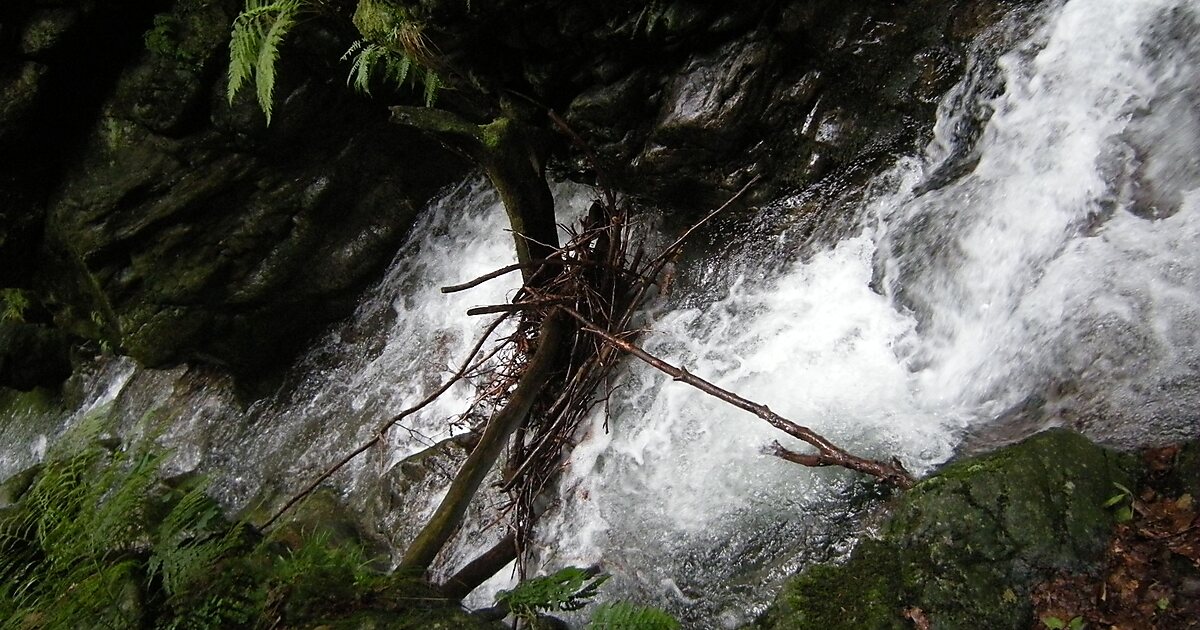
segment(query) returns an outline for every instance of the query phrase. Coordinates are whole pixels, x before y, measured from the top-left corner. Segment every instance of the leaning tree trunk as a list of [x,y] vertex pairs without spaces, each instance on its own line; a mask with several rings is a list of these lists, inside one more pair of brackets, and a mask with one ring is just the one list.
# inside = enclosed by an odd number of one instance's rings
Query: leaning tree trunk
[[518,259],[526,284],[532,283],[538,269],[534,261],[550,257],[559,248],[553,198],[545,177],[542,151],[531,127],[512,118],[502,117],[486,125],[476,125],[446,111],[419,107],[392,107],[392,121],[432,134],[445,145],[482,166],[500,196],[512,229]]
[[[396,107],[392,109],[394,121],[432,134],[444,144],[481,165],[499,194],[510,221],[518,259],[526,285],[536,287],[540,279],[535,261],[547,259],[558,250],[558,242],[553,199],[546,180],[540,151],[531,128],[512,118],[502,117],[487,125],[476,125],[448,112],[426,108]],[[542,320],[536,342],[536,348],[507,403],[490,418],[479,442],[452,481],[448,493],[407,550],[398,569],[424,573],[461,523],[469,503],[500,456],[510,437],[527,418],[546,384],[557,369],[561,352],[572,326],[566,317],[556,313]]]

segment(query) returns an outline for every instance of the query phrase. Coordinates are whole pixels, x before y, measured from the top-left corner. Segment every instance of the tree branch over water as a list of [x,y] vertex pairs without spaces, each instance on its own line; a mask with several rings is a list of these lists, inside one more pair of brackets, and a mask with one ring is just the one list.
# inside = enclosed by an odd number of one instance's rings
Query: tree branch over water
[[770,410],[767,406],[751,401],[652,355],[636,345],[604,331],[581,314],[567,306],[557,308],[579,321],[583,326],[582,330],[597,336],[612,345],[682,382],[755,415],[782,431],[815,447],[819,451],[815,454],[801,454],[786,449],[776,442],[768,449],[768,453],[799,464],[815,467],[828,466],[838,466],[864,473],[901,488],[909,488],[913,482],[911,475],[897,462],[888,463],[862,458],[851,454],[810,429],[789,420]]

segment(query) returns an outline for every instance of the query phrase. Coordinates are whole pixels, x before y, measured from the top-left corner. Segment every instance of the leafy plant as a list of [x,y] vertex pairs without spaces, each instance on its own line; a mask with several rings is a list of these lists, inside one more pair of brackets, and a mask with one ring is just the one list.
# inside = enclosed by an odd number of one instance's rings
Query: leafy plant
[[246,0],[245,8],[234,20],[231,34],[229,76],[227,95],[231,103],[238,91],[253,78],[255,84],[257,100],[269,124],[272,116],[276,69],[280,46],[284,38],[296,24],[298,16],[303,5],[303,0]]
[[26,312],[30,306],[30,301],[23,290],[12,288],[0,289],[0,301],[3,307],[0,311],[0,321],[4,321],[23,322]]
[[547,576],[533,578],[523,581],[510,591],[500,591],[496,598],[497,603],[506,607],[518,619],[532,622],[540,612],[557,610],[566,611],[578,610],[588,604],[596,596],[598,588],[611,577],[607,574],[598,574],[595,570],[576,567],[567,567]]
[[179,18],[169,14],[158,14],[153,21],[153,27],[144,33],[143,38],[144,44],[147,50],[161,57],[191,64],[197,64],[196,55],[180,45],[181,35],[181,26]]
[[1042,624],[1049,630],[1083,630],[1086,626],[1084,619],[1080,616],[1073,617],[1069,622],[1065,622],[1060,618],[1052,616],[1041,617]]
[[221,558],[236,548],[243,538],[243,524],[239,523],[227,528],[221,527],[223,519],[219,506],[206,494],[206,483],[197,485],[179,499],[158,528],[152,556],[149,561],[149,577],[161,576],[165,590],[170,595],[182,594],[190,585],[199,582],[207,571]]
[[414,85],[419,74],[424,88],[424,99],[426,106],[432,106],[441,83],[440,78],[436,72],[430,68],[422,66],[414,57],[406,52],[399,52],[380,44],[359,40],[354,43],[342,57],[343,61],[352,59],[351,68],[346,82],[360,92],[370,94],[370,85],[372,76],[381,69],[384,80],[397,85],[402,85],[406,79],[411,79]]
[[1119,483],[1113,482],[1113,484],[1119,491],[1119,493],[1109,498],[1102,506],[1105,508],[1114,510],[1114,515],[1117,522],[1122,523],[1128,522],[1132,520],[1134,516],[1134,511],[1133,502],[1134,496],[1132,491],[1127,487]]
[[591,621],[588,626],[589,630],[678,630],[680,626],[679,622],[669,614],[656,608],[639,606],[625,602],[604,603],[596,607]]

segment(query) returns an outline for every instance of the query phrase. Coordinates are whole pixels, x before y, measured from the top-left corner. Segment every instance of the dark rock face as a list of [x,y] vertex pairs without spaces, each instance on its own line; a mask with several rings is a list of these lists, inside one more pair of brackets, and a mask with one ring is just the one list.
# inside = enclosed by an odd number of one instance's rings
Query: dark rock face
[[79,337],[100,340],[152,367],[192,360],[221,364],[245,376],[290,359],[312,333],[350,312],[360,292],[387,264],[419,208],[433,192],[461,175],[463,164],[423,138],[388,124],[383,107],[353,95],[344,85],[344,68],[336,66],[343,38],[311,27],[291,34],[294,54],[283,53],[275,96],[287,114],[268,129],[251,95],[226,104],[224,78],[231,20],[241,3],[179,0],[164,13],[161,3],[124,3],[124,9],[44,2],[8,3],[0,17],[4,63],[0,75],[0,259],[0,286],[30,287],[58,326]]
[[451,0],[408,2],[361,0],[374,7],[403,5],[426,24],[426,32],[455,67],[487,88],[515,90],[561,112],[578,133],[593,143],[610,184],[668,207],[717,204],[757,173],[767,182],[757,193],[762,200],[805,186],[828,175],[865,170],[915,149],[927,139],[937,100],[961,76],[970,39],[1024,1],[1018,0],[923,0],[838,3],[819,0],[752,1],[726,5],[680,1],[652,2],[632,0],[581,5],[573,2],[513,0],[471,5]]
[[[424,199],[461,173],[462,165],[427,140],[387,122],[384,106],[350,94],[337,59],[357,34],[349,21],[354,1],[324,3],[338,19],[309,21],[289,38],[282,55],[276,94],[278,120],[268,129],[249,95],[228,105],[223,94],[228,35],[238,0],[100,3],[20,0],[0,6],[0,286],[32,290],[46,319],[79,338],[98,340],[151,366],[196,360],[228,366],[244,376],[288,360],[314,331],[349,312],[359,291],[379,274]],[[441,104],[486,119],[501,101],[539,103],[562,114],[594,148],[607,183],[662,206],[698,210],[718,204],[756,174],[765,178],[746,202],[762,201],[831,177],[864,180],[899,153],[910,152],[926,139],[938,97],[960,76],[969,39],[1024,0],[873,0],[851,3],[753,0],[728,6],[682,1],[621,0],[591,4],[566,1],[360,0],[355,23],[369,35],[402,17],[420,22],[450,81],[470,89],[443,93]],[[586,160],[563,139],[557,162],[575,179],[596,177]]]
[[1028,628],[1033,621],[1028,591],[1034,583],[1059,571],[1083,571],[1102,559],[1114,516],[1103,504],[1117,491],[1114,482],[1133,488],[1134,458],[1105,449],[1070,431],[1052,430],[986,456],[964,460],[950,466],[903,496],[879,538],[863,541],[844,566],[815,566],[790,581],[757,626],[763,628],[912,628],[904,616],[905,608],[918,608],[933,628]]
[[72,369],[69,351],[69,341],[66,335],[58,330],[44,326],[14,322],[0,322],[0,385],[25,391],[40,386],[54,386],[70,375]]

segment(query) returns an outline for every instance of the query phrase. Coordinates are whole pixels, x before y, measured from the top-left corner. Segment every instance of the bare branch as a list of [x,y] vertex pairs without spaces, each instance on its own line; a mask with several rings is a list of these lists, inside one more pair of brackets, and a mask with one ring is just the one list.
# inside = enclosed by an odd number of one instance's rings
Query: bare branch
[[688,229],[660,254],[655,260],[650,263],[650,268],[662,264],[669,260],[689,237],[702,226],[718,214],[722,212],[730,206],[761,179],[761,175],[756,175],[723,204],[711,212]]
[[460,522],[469,502],[503,450],[508,438],[526,418],[548,380],[556,358],[568,332],[563,317],[552,314],[542,322],[538,338],[538,346],[505,407],[492,416],[479,443],[471,453],[450,485],[447,494],[405,553],[399,569],[426,571]]
[[296,504],[311,493],[325,481],[355,458],[379,443],[390,428],[409,416],[423,409],[447,391],[473,368],[473,362],[487,340],[508,316],[507,314],[498,318],[488,326],[468,355],[461,368],[438,388],[417,404],[399,413],[380,425],[374,436],[329,467],[302,490],[291,498],[259,528],[263,530],[267,529]]
[[449,599],[460,600],[515,559],[517,555],[516,536],[510,533],[495,545],[482,553],[462,568],[440,585],[438,590]]
[[778,429],[815,447],[818,451],[818,455],[804,455],[787,451],[780,446],[779,451],[786,451],[790,456],[777,452],[771,453],[797,463],[820,466],[836,465],[870,475],[902,488],[910,487],[913,481],[907,471],[895,464],[866,459],[852,455],[810,429],[780,416],[766,406],[746,399],[648,353],[640,347],[604,331],[572,308],[565,306],[557,307],[581,322],[585,331],[593,334],[661,371],[708,394],[756,415]]
[[536,310],[559,304],[569,303],[572,299],[561,297],[550,297],[533,300],[520,302],[474,307],[467,310],[467,316],[473,316],[496,313],[507,313],[532,310]]

